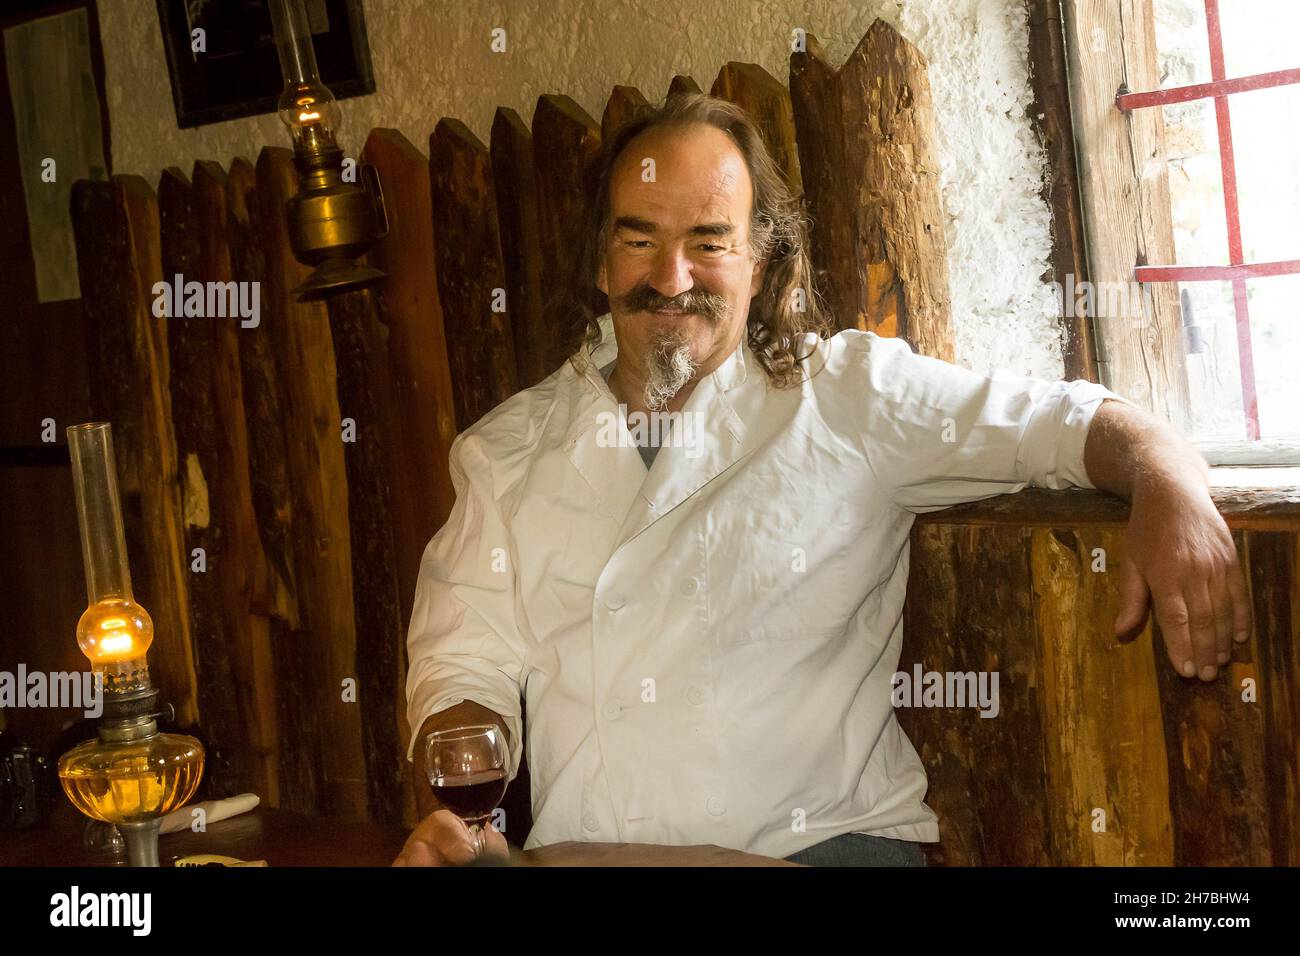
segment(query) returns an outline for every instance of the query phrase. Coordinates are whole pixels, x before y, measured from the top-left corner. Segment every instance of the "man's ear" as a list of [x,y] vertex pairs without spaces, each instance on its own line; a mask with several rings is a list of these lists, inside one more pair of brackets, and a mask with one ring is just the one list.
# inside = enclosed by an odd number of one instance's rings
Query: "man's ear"
[[606,267],[604,258],[602,255],[600,262],[596,283],[596,287],[608,297],[608,285]]
[[767,263],[767,259],[755,265],[751,285],[750,294],[751,298],[757,296],[762,287]]

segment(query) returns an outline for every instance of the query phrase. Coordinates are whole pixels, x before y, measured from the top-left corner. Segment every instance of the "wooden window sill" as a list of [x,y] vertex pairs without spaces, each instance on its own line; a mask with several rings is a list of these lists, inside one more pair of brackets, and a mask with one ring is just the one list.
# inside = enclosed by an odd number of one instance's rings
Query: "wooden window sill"
[[[1123,499],[1105,492],[1079,489],[1058,491],[1028,488],[1018,493],[998,496],[918,516],[917,525],[1021,526],[1036,527],[1123,526],[1127,523],[1129,506]],[[1235,530],[1263,530],[1300,531],[1300,468],[1213,468],[1211,495],[1229,527]]]

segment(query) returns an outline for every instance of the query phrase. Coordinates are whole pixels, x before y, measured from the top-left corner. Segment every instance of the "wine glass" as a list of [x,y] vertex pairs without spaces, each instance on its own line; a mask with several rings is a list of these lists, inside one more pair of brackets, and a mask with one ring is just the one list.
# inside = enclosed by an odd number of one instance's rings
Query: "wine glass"
[[471,725],[433,731],[425,738],[425,768],[432,789],[439,802],[467,823],[474,840],[476,857],[481,856],[487,846],[483,826],[491,817],[507,788],[508,754],[501,729],[495,725]]

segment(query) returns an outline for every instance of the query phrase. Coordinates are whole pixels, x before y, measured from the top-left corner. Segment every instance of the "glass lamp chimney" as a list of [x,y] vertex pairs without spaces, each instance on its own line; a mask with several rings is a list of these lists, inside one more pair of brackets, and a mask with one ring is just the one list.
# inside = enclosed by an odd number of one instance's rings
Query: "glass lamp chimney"
[[77,504],[89,605],[77,624],[77,642],[96,675],[102,675],[105,693],[129,694],[147,690],[150,686],[146,656],[154,637],[154,625],[148,612],[133,599],[113,452],[110,423],[93,423],[68,427],[67,432]]
[[278,115],[289,131],[297,151],[337,147],[337,133],[341,119],[341,112],[335,97],[321,81],[316,62],[309,23],[302,0],[272,0],[270,6],[282,75],[285,85],[278,103]]

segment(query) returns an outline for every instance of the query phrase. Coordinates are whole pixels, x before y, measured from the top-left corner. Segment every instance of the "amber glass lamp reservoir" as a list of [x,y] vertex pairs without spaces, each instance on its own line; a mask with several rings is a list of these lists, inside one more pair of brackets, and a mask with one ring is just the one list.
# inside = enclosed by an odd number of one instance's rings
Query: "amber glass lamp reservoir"
[[78,745],[59,759],[58,772],[64,791],[79,811],[95,820],[116,825],[123,837],[131,866],[158,866],[158,835],[161,816],[189,801],[198,787],[204,765],[204,750],[194,737],[158,732],[158,693],[150,679],[146,656],[155,634],[150,614],[133,599],[109,423],[90,423],[67,428],[88,593],[88,606],[78,622],[77,644],[88,659],[104,697],[97,738]]

